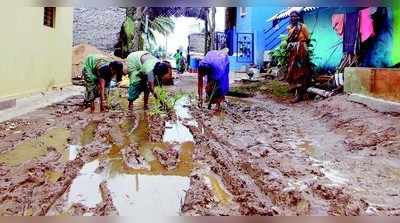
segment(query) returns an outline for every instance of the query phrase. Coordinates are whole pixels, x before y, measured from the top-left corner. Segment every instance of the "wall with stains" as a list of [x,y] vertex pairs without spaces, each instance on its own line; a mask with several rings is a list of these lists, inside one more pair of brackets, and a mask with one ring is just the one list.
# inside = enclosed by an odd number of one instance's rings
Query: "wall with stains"
[[51,28],[43,25],[44,11],[44,7],[14,7],[1,7],[0,12],[0,26],[3,30],[0,43],[0,48],[2,52],[0,56],[1,63],[0,68],[0,100],[4,98],[17,97],[35,92],[44,91],[54,86],[61,86],[71,84],[72,45],[73,9],[69,7],[56,7],[55,26]]
[[398,87],[400,84],[400,69],[373,68],[351,67],[346,68],[344,73],[345,77],[344,88],[345,92],[350,94],[352,93],[379,98],[396,102],[400,102],[400,88]]

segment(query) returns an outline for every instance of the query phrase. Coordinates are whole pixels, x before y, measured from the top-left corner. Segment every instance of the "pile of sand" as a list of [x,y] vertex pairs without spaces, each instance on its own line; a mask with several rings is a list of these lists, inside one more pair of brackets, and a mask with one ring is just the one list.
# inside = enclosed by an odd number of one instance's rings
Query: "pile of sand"
[[92,54],[100,54],[108,56],[115,60],[119,60],[122,61],[124,60],[111,54],[106,53],[100,50],[95,47],[88,44],[80,44],[78,45],[73,47],[72,56],[72,79],[81,79],[82,73],[83,62],[87,55]]

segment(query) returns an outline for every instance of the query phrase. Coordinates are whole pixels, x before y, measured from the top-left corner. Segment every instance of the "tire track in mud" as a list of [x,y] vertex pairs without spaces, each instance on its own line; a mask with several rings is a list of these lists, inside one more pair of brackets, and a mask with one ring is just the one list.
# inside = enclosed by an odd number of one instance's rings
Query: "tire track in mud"
[[[192,112],[200,124],[199,128],[189,127],[195,137],[196,145],[195,160],[200,160],[203,165],[207,166],[216,174],[220,176],[225,187],[234,197],[233,201],[240,206],[240,215],[361,215],[366,208],[365,203],[352,197],[340,187],[330,185],[331,182],[327,179],[318,167],[312,165],[313,163],[306,154],[291,146],[287,141],[297,134],[298,124],[290,113],[292,108],[269,102],[261,106],[250,106],[246,103],[240,102],[238,103],[229,103],[223,117],[223,121],[216,121],[216,117],[207,121],[208,112],[200,111],[192,107]],[[325,194],[333,194],[336,196],[329,196]]]

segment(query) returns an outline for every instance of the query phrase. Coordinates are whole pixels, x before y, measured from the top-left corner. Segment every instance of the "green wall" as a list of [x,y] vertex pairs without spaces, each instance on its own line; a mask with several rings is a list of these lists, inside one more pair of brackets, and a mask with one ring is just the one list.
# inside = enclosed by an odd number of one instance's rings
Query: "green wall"
[[319,67],[332,69],[336,68],[339,64],[343,54],[342,51],[342,38],[338,36],[332,26],[332,16],[335,12],[335,8],[320,8],[320,9],[311,13],[305,14],[304,18],[304,22],[309,29],[310,33],[313,32],[312,38],[316,40],[314,43],[315,49],[315,54],[314,63]]
[[392,9],[393,15],[393,38],[392,61],[393,64],[396,64],[400,62],[400,1],[398,0],[394,0],[393,3]]

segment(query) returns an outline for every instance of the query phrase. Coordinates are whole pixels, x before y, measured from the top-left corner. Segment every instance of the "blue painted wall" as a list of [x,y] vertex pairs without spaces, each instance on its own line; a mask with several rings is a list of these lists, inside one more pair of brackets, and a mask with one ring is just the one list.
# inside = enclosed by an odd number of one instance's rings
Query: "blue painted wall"
[[267,23],[267,20],[273,16],[277,13],[282,10],[282,7],[247,7],[247,15],[243,16],[244,17],[240,16],[240,11],[238,7],[237,14],[237,18],[234,39],[234,50],[235,54],[230,57],[231,71],[239,70],[243,66],[249,63],[238,63],[236,57],[237,48],[236,39],[236,33],[254,33],[254,63],[260,65],[263,61],[263,56],[266,44],[265,39],[265,35],[264,31],[272,25],[271,23]]

